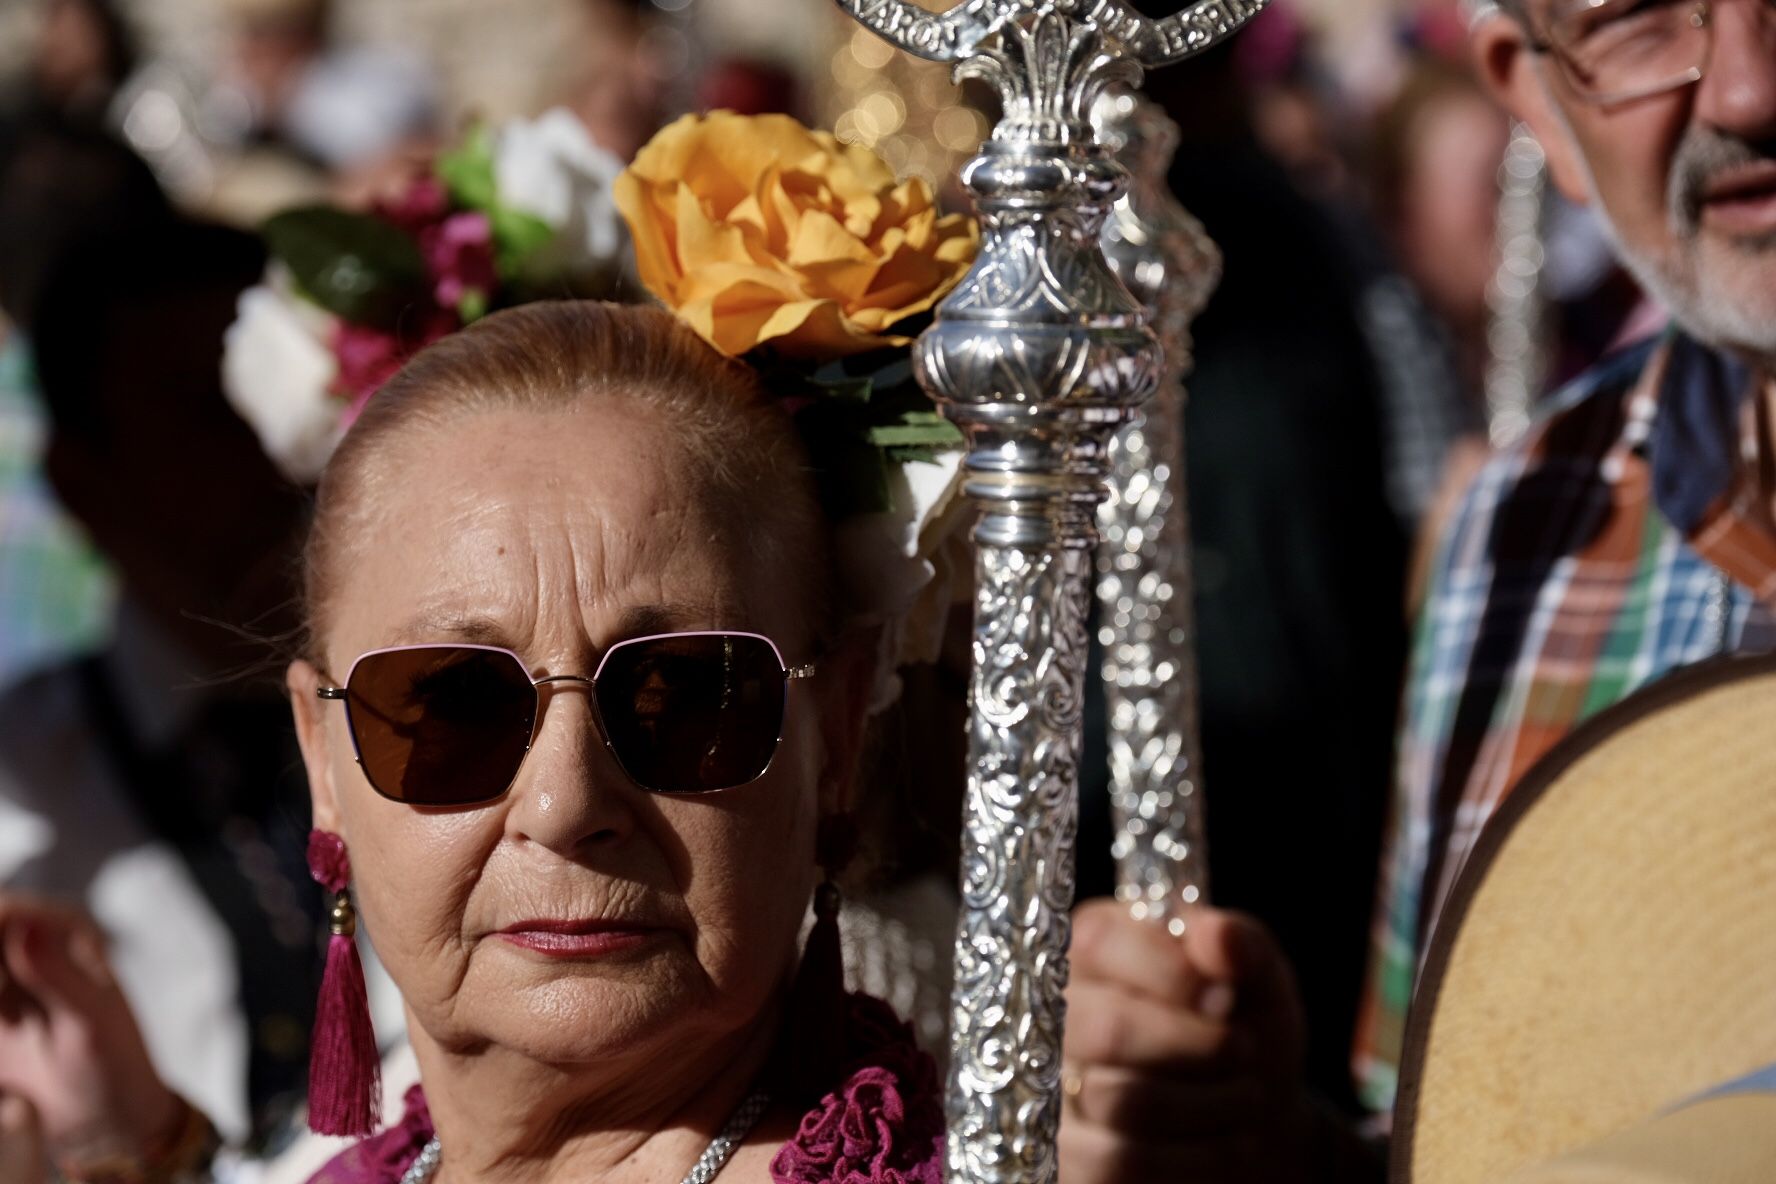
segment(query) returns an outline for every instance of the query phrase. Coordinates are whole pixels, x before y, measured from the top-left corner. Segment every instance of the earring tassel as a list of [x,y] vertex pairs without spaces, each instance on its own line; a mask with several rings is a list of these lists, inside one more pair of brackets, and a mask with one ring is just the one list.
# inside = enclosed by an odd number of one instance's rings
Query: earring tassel
[[825,881],[817,888],[815,906],[816,919],[805,944],[802,958],[790,995],[788,1035],[788,1067],[792,1090],[813,1099],[832,1086],[831,1072],[841,1061],[844,1051],[844,1030],[847,1001],[838,916],[841,896],[837,886]]
[[332,835],[317,831],[310,844],[310,865],[316,879],[338,894],[333,909],[327,953],[312,1039],[308,1089],[310,1130],[323,1135],[362,1137],[374,1132],[380,1113],[380,1060],[370,1016],[364,973],[355,940],[355,916],[348,888],[349,872],[342,841]]

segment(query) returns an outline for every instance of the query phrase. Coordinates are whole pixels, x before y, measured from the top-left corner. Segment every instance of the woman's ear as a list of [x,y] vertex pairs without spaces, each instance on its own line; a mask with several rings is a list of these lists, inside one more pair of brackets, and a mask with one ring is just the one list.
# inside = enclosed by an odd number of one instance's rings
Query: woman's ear
[[324,715],[328,704],[316,694],[322,682],[319,671],[307,660],[297,659],[290,664],[286,678],[298,740],[308,777],[314,828],[338,835],[340,822]]
[[869,707],[877,677],[880,658],[882,630],[879,626],[846,631],[821,659],[816,680],[820,685],[821,720],[824,743],[824,762],[821,778],[821,812],[823,816],[849,815],[856,811],[859,773],[869,721]]
[[1518,17],[1501,11],[1479,22],[1471,35],[1477,76],[1493,98],[1532,133],[1544,151],[1552,179],[1565,197],[1576,204],[1589,204],[1591,192],[1583,157],[1558,102],[1536,61],[1539,56],[1531,44],[1529,32]]

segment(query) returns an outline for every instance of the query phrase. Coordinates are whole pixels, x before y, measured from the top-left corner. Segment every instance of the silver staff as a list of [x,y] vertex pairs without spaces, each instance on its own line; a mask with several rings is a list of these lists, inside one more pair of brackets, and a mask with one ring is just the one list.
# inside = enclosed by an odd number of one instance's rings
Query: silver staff
[[1118,897],[1137,918],[1165,922],[1175,934],[1183,934],[1183,907],[1207,898],[1193,592],[1184,445],[1185,377],[1192,363],[1190,324],[1206,304],[1221,276],[1221,256],[1200,225],[1173,197],[1166,179],[1178,140],[1178,127],[1158,105],[1132,91],[1118,90],[1101,96],[1092,111],[1101,140],[1131,172],[1131,191],[1116,205],[1104,231],[1104,250],[1112,268],[1150,311],[1165,354],[1164,376],[1153,398],[1133,414],[1111,443],[1109,497],[1098,509],[1102,540],[1097,556],[1100,644],[1109,729],[1110,784]]
[[969,437],[967,492],[980,506],[969,779],[965,807],[950,1067],[948,1173],[955,1181],[1048,1184],[1055,1179],[1060,1060],[1077,812],[1077,769],[1087,648],[1087,595],[1111,435],[1161,380],[1161,353],[1143,307],[1111,273],[1098,244],[1105,218],[1127,184],[1126,173],[1097,141],[1087,115],[1096,97],[1112,83],[1138,85],[1143,68],[1182,59],[1219,41],[1259,10],[1264,0],[1200,0],[1166,19],[1142,17],[1117,0],[968,0],[940,15],[903,0],[838,0],[840,6],[903,50],[955,64],[955,76],[993,83],[1003,100],[1003,119],[962,175],[975,198],[984,231],[981,254],[915,350],[921,383]]

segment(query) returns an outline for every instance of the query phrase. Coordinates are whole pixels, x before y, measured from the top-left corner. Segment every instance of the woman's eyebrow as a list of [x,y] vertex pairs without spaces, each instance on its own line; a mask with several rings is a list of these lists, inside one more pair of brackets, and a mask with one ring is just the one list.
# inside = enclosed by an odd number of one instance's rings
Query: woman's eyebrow
[[620,619],[619,629],[623,636],[634,637],[688,630],[712,628],[725,619],[723,611],[712,603],[670,602],[661,604],[632,606],[625,609]]
[[443,639],[479,644],[506,646],[508,642],[506,630],[493,618],[477,614],[466,614],[442,610],[422,610],[394,632],[394,644],[414,644]]

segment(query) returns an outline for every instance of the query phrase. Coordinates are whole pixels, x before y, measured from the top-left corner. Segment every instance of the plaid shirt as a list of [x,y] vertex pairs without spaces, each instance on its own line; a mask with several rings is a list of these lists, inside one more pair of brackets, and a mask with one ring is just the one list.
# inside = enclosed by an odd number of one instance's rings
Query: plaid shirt
[[1430,931],[1483,825],[1530,766],[1582,721],[1670,671],[1728,650],[1776,649],[1776,525],[1771,522],[1769,490],[1758,478],[1755,381],[1742,364],[1674,332],[1604,361],[1561,396],[1525,442],[1493,459],[1471,486],[1442,538],[1409,672],[1393,814],[1383,865],[1369,984],[1357,1036],[1356,1070],[1365,1101],[1381,1112],[1391,1108],[1412,984]]

